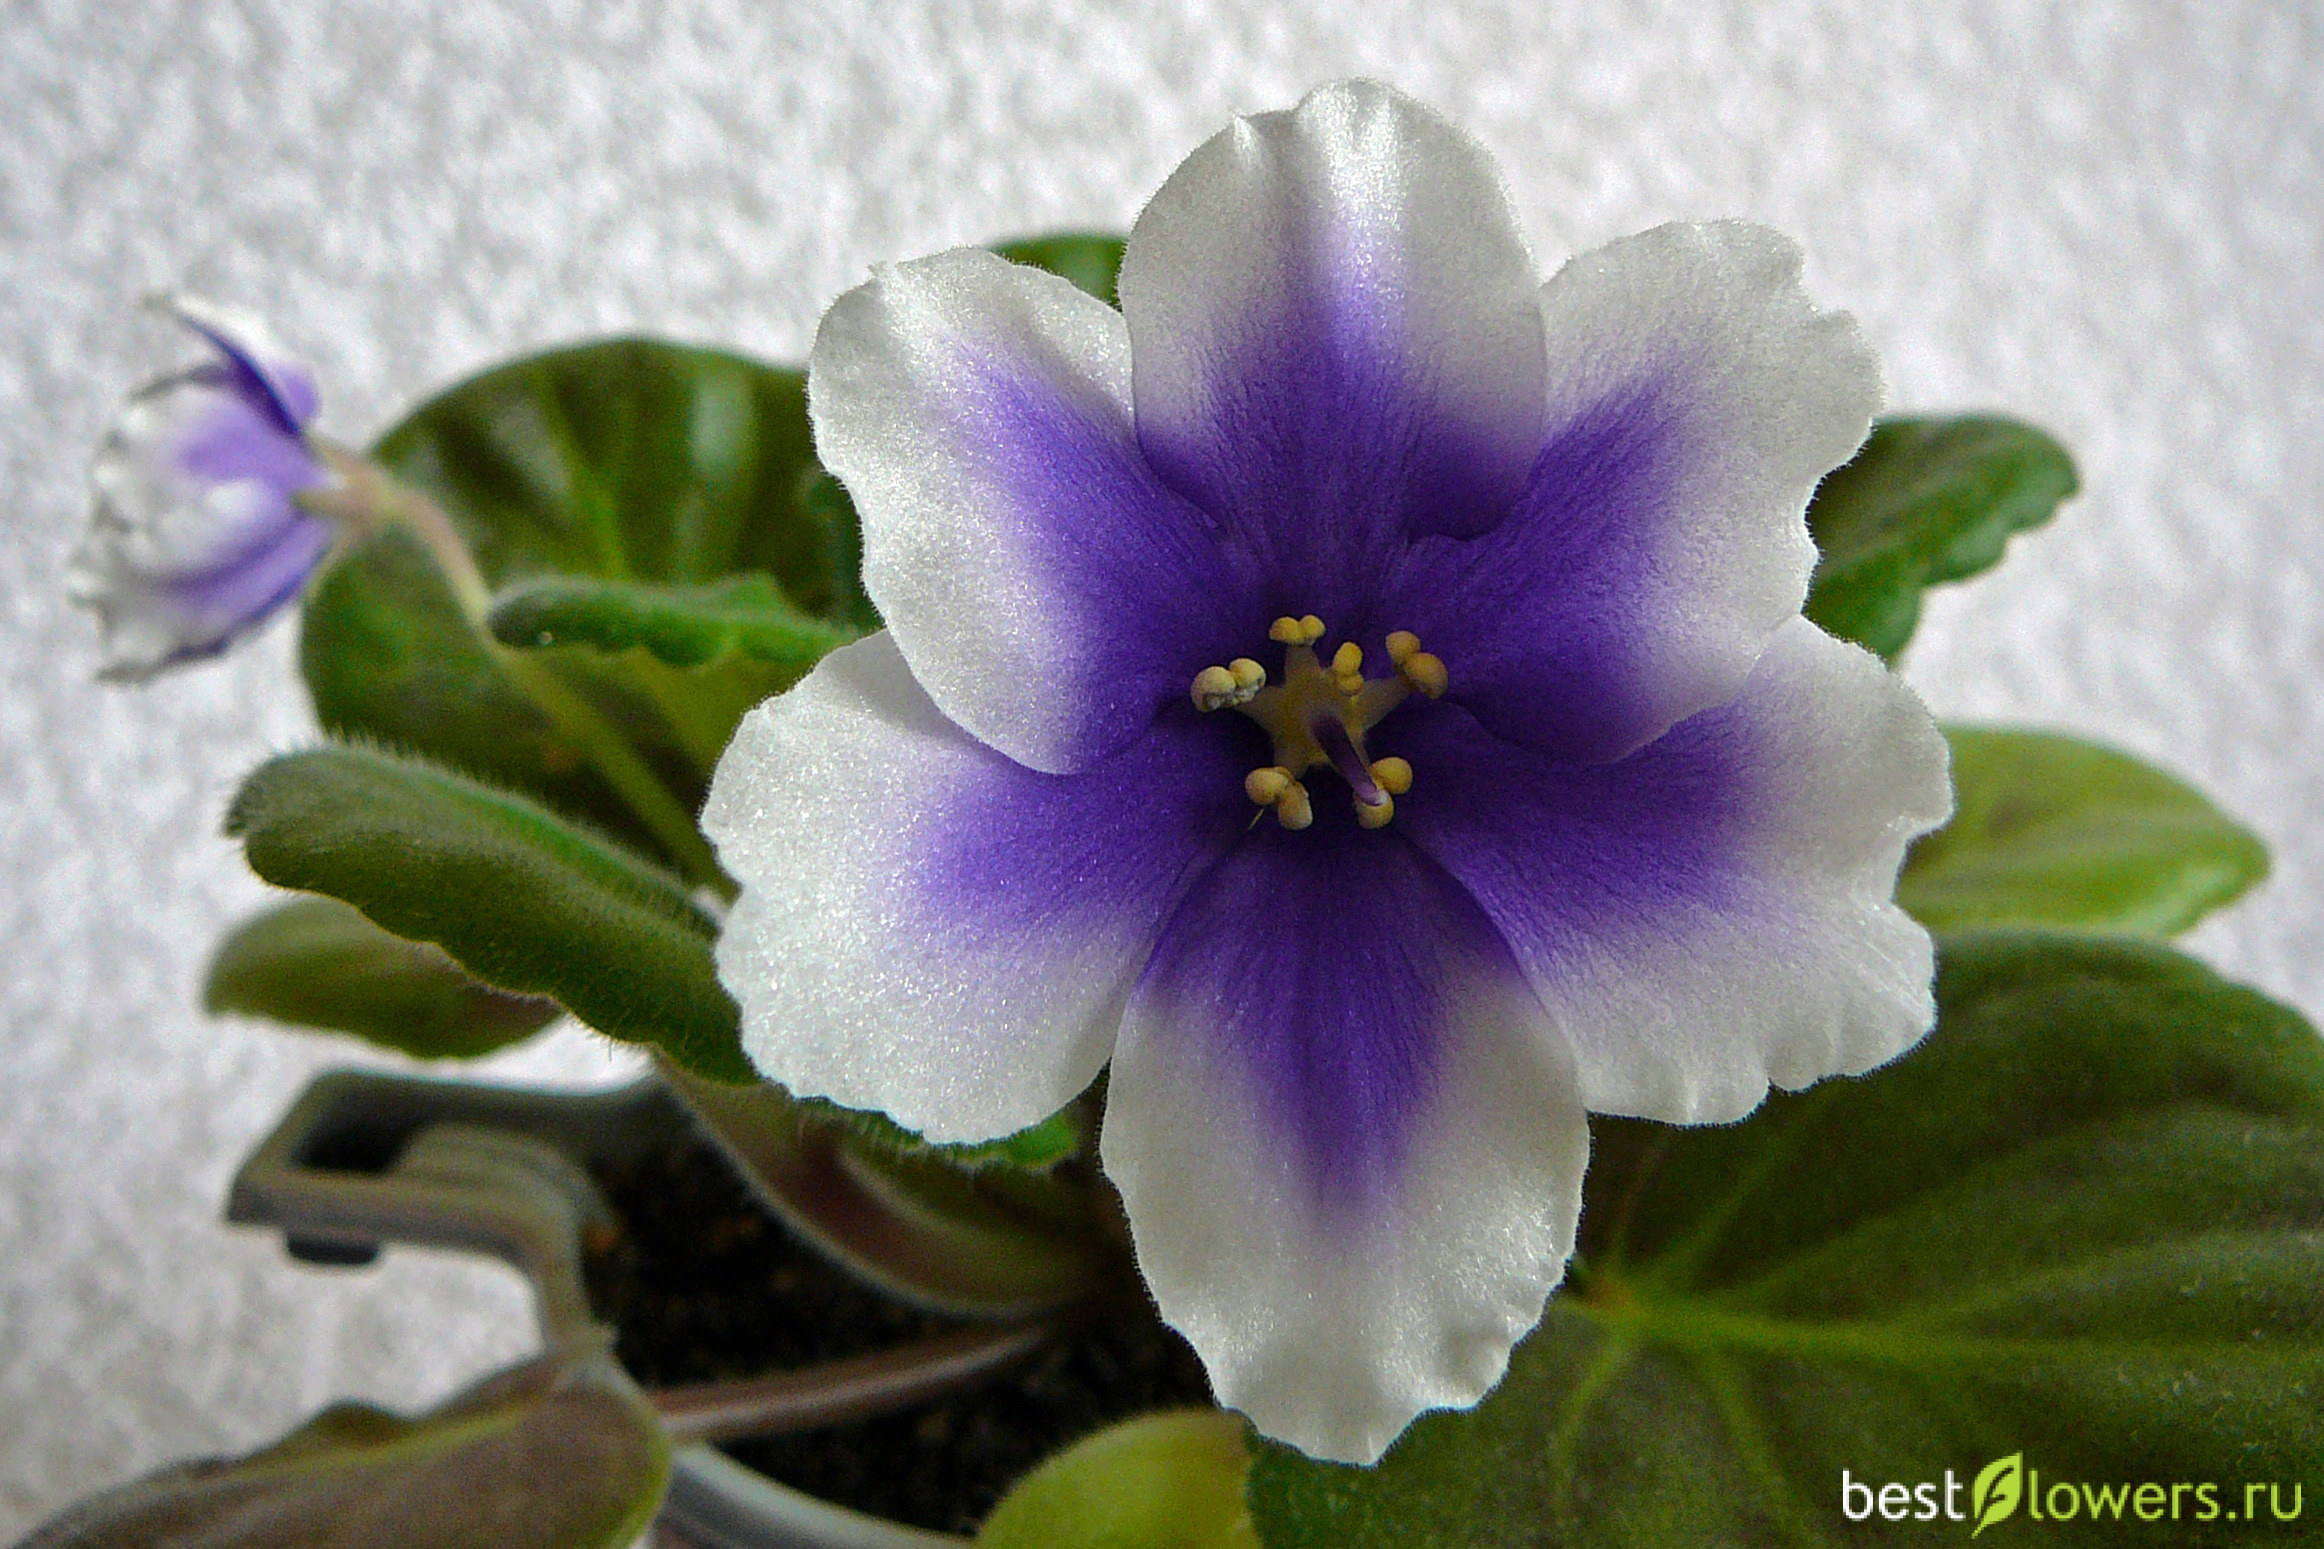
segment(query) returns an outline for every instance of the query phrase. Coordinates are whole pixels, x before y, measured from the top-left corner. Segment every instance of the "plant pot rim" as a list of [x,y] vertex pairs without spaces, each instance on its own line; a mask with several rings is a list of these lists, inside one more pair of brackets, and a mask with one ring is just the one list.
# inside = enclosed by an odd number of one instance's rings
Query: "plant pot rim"
[[[408,1205],[381,1213],[365,1193],[383,1189],[382,1179],[349,1159],[371,1159],[378,1169],[414,1136],[437,1122],[497,1128],[554,1146],[578,1165],[627,1158],[692,1126],[678,1100],[656,1075],[612,1089],[567,1091],[362,1069],[339,1069],[317,1075],[236,1171],[225,1212],[232,1223],[280,1230],[294,1258],[341,1267],[369,1263],[390,1240],[484,1254],[509,1262],[531,1282],[546,1331],[572,1298],[539,1242],[481,1234],[464,1225],[415,1217]],[[674,1448],[669,1489],[655,1519],[658,1541],[691,1549],[963,1549],[971,1540],[868,1515],[778,1482],[705,1443]]]

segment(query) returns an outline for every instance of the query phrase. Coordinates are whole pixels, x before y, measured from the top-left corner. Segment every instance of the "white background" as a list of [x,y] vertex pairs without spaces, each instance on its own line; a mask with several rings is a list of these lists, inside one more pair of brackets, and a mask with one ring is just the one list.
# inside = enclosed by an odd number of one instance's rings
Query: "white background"
[[[192,1452],[251,1447],[338,1393],[416,1405],[526,1345],[527,1310],[511,1276],[409,1253],[361,1275],[306,1271],[216,1218],[230,1168],[316,1067],[361,1056],[351,1045],[200,1016],[192,1003],[211,942],[263,895],[215,827],[242,770],[312,734],[283,627],[221,664],[137,692],[95,687],[92,624],[60,601],[59,571],[84,514],[84,462],[120,394],[180,349],[133,309],[146,289],[174,284],[261,311],[321,368],[329,432],[360,440],[424,392],[509,351],[635,328],[797,360],[823,306],[877,260],[1060,227],[1123,227],[1174,162],[1234,111],[1283,106],[1320,79],[1363,72],[1396,81],[1470,126],[1502,159],[1544,264],[1667,218],[1749,215],[1805,241],[1812,293],[1863,318],[1901,408],[2009,410],[2055,428],[2080,456],[2087,492],[1995,576],[1935,603],[1907,670],[1940,714],[2043,723],[2102,736],[2196,779],[2275,845],[2275,879],[2193,941],[2226,970],[2324,1012],[2324,715],[2319,715],[2324,227],[2324,11],[2303,2],[1844,5],[1752,0],[1670,7],[1577,0],[925,5],[753,0],[557,8],[500,4],[0,4],[0,847],[5,990],[0,999],[0,1542],[83,1492]],[[614,1080],[628,1065],[571,1030],[499,1067],[516,1075]]]

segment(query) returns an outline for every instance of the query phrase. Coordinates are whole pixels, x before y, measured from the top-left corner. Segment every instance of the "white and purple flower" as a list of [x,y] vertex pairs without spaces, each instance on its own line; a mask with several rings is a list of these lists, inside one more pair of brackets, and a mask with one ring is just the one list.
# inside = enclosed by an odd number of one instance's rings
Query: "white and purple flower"
[[883,269],[826,316],[809,367],[817,446],[863,515],[866,586],[889,624],[749,716],[719,768],[704,823],[743,890],[718,952],[754,1061],[791,1089],[885,1112],[941,1141],[988,1137],[1040,1120],[1112,1064],[1101,1150],[1161,1312],[1201,1353],[1220,1401],[1316,1456],[1372,1461],[1421,1409],[1475,1403],[1540,1314],[1573,1246],[1590,1109],[1689,1123],[1739,1118],[1768,1090],[1873,1067],[1913,1044],[1932,1022],[1930,939],[1891,902],[1903,846],[1950,810],[1944,745],[1919,701],[1872,656],[1804,622],[1807,496],[1863,439],[1880,391],[1876,364],[1851,320],[1808,304],[1791,242],[1749,224],[1670,225],[1578,258],[1540,284],[1488,154],[1431,112],[1381,86],[1349,82],[1229,127],[1178,168],[1132,230],[1116,313],[1049,276],[968,250]]
[[107,678],[137,681],[171,666],[217,654],[297,595],[330,548],[334,523],[301,507],[298,497],[330,482],[332,476],[305,433],[318,405],[313,374],[269,343],[256,326],[189,298],[170,298],[161,304],[211,346],[212,358],[149,383],[134,394],[102,443],[92,468],[92,525],[67,571],[71,595],[100,614]]

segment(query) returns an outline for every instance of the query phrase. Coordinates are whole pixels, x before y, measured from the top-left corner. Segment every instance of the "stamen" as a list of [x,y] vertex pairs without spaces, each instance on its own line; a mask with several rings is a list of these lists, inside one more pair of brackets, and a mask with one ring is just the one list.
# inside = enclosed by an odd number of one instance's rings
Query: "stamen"
[[1309,827],[1313,821],[1313,812],[1309,794],[1303,784],[1294,780],[1275,805],[1279,823],[1287,830],[1298,831]]
[[1360,825],[1368,829],[1382,828],[1394,818],[1395,798],[1411,790],[1415,773],[1407,760],[1393,757],[1372,761],[1364,748],[1366,734],[1416,691],[1434,699],[1446,691],[1449,679],[1443,661],[1423,650],[1412,631],[1396,631],[1384,639],[1396,675],[1372,679],[1364,677],[1365,651],[1355,640],[1342,641],[1325,661],[1315,648],[1327,631],[1323,621],[1313,614],[1273,619],[1269,636],[1285,648],[1281,681],[1270,684],[1260,663],[1245,657],[1198,673],[1190,692],[1204,711],[1234,706],[1268,732],[1276,761],[1245,775],[1245,793],[1255,805],[1273,810],[1285,829],[1302,830],[1313,823],[1312,799],[1301,777],[1318,766],[1330,765],[1348,785]]
[[1236,659],[1226,666],[1208,666],[1195,676],[1190,686],[1190,695],[1197,709],[1204,713],[1248,703],[1265,687],[1266,672],[1255,660],[1246,657]]
[[1310,614],[1295,619],[1288,616],[1277,618],[1270,627],[1270,638],[1278,643],[1297,646],[1311,646],[1323,636],[1326,628],[1318,616]]
[[1449,685],[1449,675],[1444,663],[1432,654],[1415,650],[1398,663],[1400,677],[1410,687],[1432,699],[1442,697]]
[[1262,806],[1274,806],[1295,782],[1289,770],[1279,766],[1255,769],[1246,776],[1245,792],[1253,802]]
[[1199,711],[1208,713],[1233,704],[1236,686],[1232,674],[1227,668],[1214,665],[1202,669],[1193,679],[1190,689],[1191,698]]

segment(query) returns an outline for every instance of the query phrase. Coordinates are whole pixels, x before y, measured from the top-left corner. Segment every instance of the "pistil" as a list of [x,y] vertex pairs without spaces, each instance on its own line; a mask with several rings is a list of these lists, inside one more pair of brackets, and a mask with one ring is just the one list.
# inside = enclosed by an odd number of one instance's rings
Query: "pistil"
[[1245,778],[1245,793],[1260,807],[1273,809],[1285,829],[1302,830],[1313,822],[1312,798],[1301,778],[1316,767],[1333,767],[1348,785],[1360,826],[1375,830],[1393,819],[1395,797],[1411,789],[1412,766],[1400,757],[1372,761],[1365,749],[1365,735],[1415,691],[1432,699],[1444,693],[1450,680],[1442,660],[1421,650],[1416,636],[1404,630],[1389,635],[1385,644],[1396,676],[1372,679],[1363,676],[1364,652],[1353,640],[1341,643],[1326,664],[1315,650],[1327,631],[1320,617],[1276,618],[1269,637],[1285,647],[1282,681],[1270,685],[1260,664],[1248,656],[1201,670],[1189,688],[1198,710],[1237,709],[1268,731],[1276,760]]

